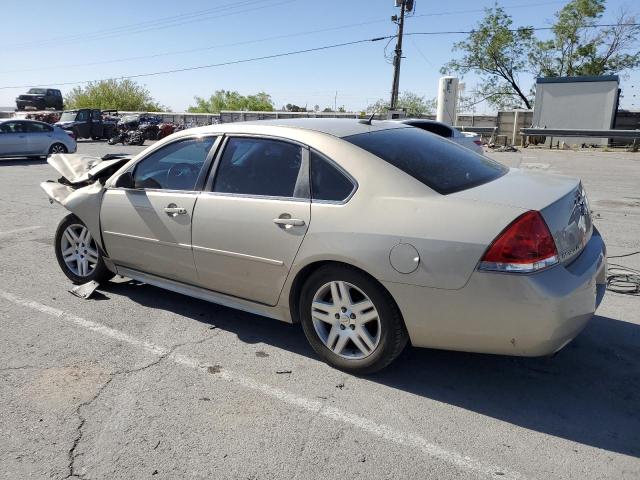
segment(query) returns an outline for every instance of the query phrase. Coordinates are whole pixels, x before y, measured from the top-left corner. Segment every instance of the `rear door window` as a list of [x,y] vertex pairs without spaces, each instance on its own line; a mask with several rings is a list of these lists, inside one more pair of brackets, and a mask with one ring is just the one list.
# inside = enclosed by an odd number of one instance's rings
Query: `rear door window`
[[407,127],[375,131],[343,137],[343,139],[375,155],[393,165],[439,193],[448,194],[472,188],[491,181],[504,175],[508,170],[505,166],[484,156],[477,154],[466,148],[425,132],[418,128]]
[[26,123],[27,129],[28,132],[35,133],[44,133],[49,132],[53,130],[53,128],[48,125],[43,124],[39,123],[33,123],[29,122],[31,123]]
[[308,183],[305,184],[305,177],[302,167],[303,159],[301,146],[287,142],[263,138],[252,138],[232,137],[228,141],[217,169],[213,190],[214,192],[258,196],[282,197],[291,198],[306,198],[308,193]]
[[335,165],[329,160],[312,149],[310,154],[311,166],[311,192],[313,201],[321,201],[342,202],[348,199],[348,198],[355,189],[354,183]]

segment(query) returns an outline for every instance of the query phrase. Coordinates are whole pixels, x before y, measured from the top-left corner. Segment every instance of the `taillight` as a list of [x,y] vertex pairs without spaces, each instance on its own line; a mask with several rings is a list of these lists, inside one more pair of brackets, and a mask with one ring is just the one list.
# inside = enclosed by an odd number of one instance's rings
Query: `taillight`
[[76,136],[74,132],[70,131],[65,131],[69,136],[75,140],[76,138]]
[[478,139],[472,141],[474,142],[474,143],[479,146],[482,146],[482,141]]
[[479,269],[494,271],[527,273],[536,271],[558,263],[558,255],[555,243],[550,231],[539,211],[528,211],[511,223],[492,243],[480,262]]

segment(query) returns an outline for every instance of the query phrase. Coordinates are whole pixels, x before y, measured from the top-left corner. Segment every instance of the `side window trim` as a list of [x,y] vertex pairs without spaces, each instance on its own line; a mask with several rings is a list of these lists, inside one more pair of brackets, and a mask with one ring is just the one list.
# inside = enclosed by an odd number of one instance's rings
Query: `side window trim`
[[[342,205],[347,204],[355,194],[359,187],[357,180],[339,164],[329,157],[316,149],[312,148],[310,150],[315,154],[319,156],[330,165],[340,172],[352,185],[352,189],[348,196],[344,199],[339,201],[331,200],[314,199],[311,184],[311,180],[309,183],[310,187],[310,197],[312,203]],[[309,162],[309,171],[310,179],[312,174],[311,170],[312,166],[312,162]]]
[[128,172],[133,175],[138,164],[142,162],[150,156],[166,147],[182,141],[208,137],[217,137],[207,156],[197,179],[193,190],[178,190],[151,188],[129,188],[110,186],[111,189],[125,190],[130,191],[167,192],[192,193],[197,194],[202,192],[209,170],[223,139],[223,134],[211,133],[213,134],[196,135],[192,135],[181,137],[165,144],[158,148],[151,151],[124,170],[120,175]]
[[[296,141],[282,137],[258,134],[249,134],[239,133],[237,134],[225,134],[220,144],[202,192],[208,195],[221,196],[227,196],[262,199],[269,200],[279,200],[309,202],[311,197],[310,193],[310,158],[308,146]],[[284,197],[261,195],[217,192],[213,191],[215,181],[223,154],[229,142],[232,138],[252,138],[279,141],[289,143],[300,147],[302,152],[302,160],[298,177],[295,188],[294,194],[299,193],[302,197]]]

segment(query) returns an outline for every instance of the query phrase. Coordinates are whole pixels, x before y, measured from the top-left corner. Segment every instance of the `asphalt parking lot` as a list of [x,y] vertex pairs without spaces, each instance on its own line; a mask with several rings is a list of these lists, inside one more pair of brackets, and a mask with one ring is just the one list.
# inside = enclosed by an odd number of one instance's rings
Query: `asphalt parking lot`
[[[69,295],[70,284],[56,263],[52,245],[56,225],[66,212],[61,206],[49,204],[38,183],[57,175],[44,161],[0,160],[0,336],[0,477],[9,479],[218,478],[263,479],[318,478],[412,479],[425,478],[515,478],[636,479],[640,477],[640,298],[609,293],[586,331],[553,358],[528,359],[427,350],[408,349],[393,365],[377,375],[357,378],[332,369],[315,358],[299,327],[214,305],[120,278],[104,286],[88,301]],[[582,176],[599,227],[613,256],[640,250],[640,154],[617,152],[581,152],[526,149],[516,153],[489,154],[510,166]],[[145,147],[109,146],[102,142],[79,142],[79,153],[95,155],[119,151],[136,152]],[[619,260],[640,269],[639,255]]]

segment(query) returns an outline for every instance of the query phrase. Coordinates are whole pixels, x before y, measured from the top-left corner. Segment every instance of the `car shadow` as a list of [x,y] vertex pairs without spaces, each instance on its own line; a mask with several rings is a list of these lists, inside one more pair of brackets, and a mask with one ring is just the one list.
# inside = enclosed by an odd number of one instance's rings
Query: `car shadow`
[[47,159],[44,155],[42,158],[22,157],[14,157],[0,158],[0,167],[15,166],[43,165],[47,163]]
[[[377,374],[366,376],[367,380],[498,419],[520,427],[570,440],[582,444],[640,458],[640,325],[596,315],[584,331],[574,341],[553,357],[524,358],[409,348],[390,366]],[[258,316],[177,294],[165,295],[163,290],[136,282],[111,282],[101,287],[102,291],[125,295],[141,305],[163,309],[236,334],[241,341],[251,344],[261,342],[315,359],[316,355],[308,344],[300,327]]]

